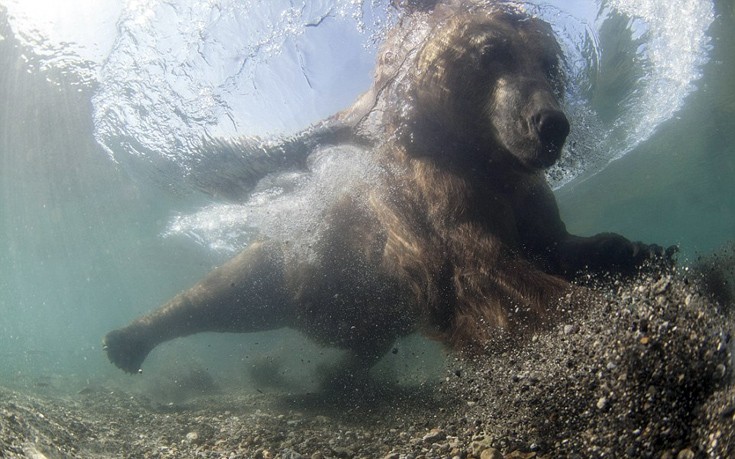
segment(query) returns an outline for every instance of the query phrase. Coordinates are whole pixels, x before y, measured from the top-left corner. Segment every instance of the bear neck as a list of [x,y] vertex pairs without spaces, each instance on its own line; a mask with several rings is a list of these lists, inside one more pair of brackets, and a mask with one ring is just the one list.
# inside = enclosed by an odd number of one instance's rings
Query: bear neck
[[[388,199],[395,201],[405,201],[406,208],[415,210],[403,214],[410,219],[421,219],[414,223],[428,229],[436,238],[450,240],[459,225],[471,226],[486,234],[493,234],[512,244],[518,237],[514,207],[520,190],[528,183],[534,180],[540,172],[531,172],[524,168],[510,168],[500,162],[487,159],[469,167],[457,162],[439,160],[433,155],[418,156],[407,147],[396,148],[386,148],[385,153],[393,156],[392,163],[399,165],[392,177],[394,190],[400,190]],[[456,144],[453,148],[469,148],[465,145]],[[460,151],[451,151],[453,155],[459,155]]]

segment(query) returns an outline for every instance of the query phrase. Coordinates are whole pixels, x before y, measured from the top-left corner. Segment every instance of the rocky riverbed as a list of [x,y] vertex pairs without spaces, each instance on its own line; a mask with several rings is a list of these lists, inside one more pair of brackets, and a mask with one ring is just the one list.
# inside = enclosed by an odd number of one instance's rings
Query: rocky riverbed
[[520,342],[508,342],[475,359],[447,356],[443,378],[434,383],[408,387],[372,381],[358,387],[307,394],[284,391],[222,390],[169,403],[155,402],[144,392],[103,385],[81,386],[77,392],[61,393],[0,388],[0,458],[54,458],[406,458],[512,458],[603,457],[662,458],[735,457],[735,390],[732,383],[732,320],[725,303],[731,302],[730,288],[710,272],[707,279],[721,287],[719,291],[682,270],[678,273],[648,274],[631,281],[591,283],[597,297],[587,309],[575,311],[552,328]]

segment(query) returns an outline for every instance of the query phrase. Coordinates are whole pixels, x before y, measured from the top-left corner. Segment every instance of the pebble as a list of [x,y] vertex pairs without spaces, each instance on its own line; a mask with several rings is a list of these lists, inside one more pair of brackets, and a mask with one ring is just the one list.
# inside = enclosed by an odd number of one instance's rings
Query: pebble
[[483,450],[481,454],[480,455],[480,459],[503,459],[503,455],[497,450],[494,448],[489,448],[484,450]]
[[669,287],[671,282],[671,278],[667,276],[660,278],[657,282],[655,282],[651,288],[654,294],[659,295],[665,292]]
[[28,445],[23,448],[23,452],[27,458],[32,459],[47,459],[47,456],[38,450],[35,446],[31,445]]
[[354,456],[356,454],[350,449],[345,447],[335,446],[331,446],[332,453],[337,457],[340,458],[350,458]]
[[281,452],[280,457],[283,459],[303,459],[304,456],[297,452],[291,449],[285,449]]
[[716,369],[715,373],[718,377],[723,378],[727,373],[727,367],[723,364],[719,364],[714,368]]
[[438,428],[435,428],[430,430],[427,434],[422,437],[423,442],[432,443],[438,442],[446,438],[446,434],[443,430]]
[[482,436],[478,436],[471,442],[470,447],[470,452],[475,456],[481,456],[482,452],[488,449],[492,449],[491,441],[488,437]]

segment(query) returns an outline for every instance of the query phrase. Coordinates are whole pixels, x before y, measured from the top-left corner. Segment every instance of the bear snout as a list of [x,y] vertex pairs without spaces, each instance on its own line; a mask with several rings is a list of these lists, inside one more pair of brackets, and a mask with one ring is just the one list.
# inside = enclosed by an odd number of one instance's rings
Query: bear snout
[[545,144],[550,143],[563,143],[570,131],[570,125],[564,113],[558,110],[541,109],[531,117],[531,123],[538,135],[541,142]]
[[559,159],[562,147],[566,139],[570,132],[570,124],[565,114],[561,110],[547,109],[540,109],[530,117],[529,124],[537,136],[541,148],[538,154],[538,161],[546,166],[552,165]]

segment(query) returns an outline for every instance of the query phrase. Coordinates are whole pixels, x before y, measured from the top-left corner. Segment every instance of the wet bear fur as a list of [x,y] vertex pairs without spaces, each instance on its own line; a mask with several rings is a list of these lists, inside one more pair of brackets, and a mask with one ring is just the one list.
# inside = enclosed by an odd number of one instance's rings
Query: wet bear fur
[[580,238],[567,232],[543,172],[559,158],[570,127],[560,105],[564,90],[563,56],[549,25],[515,10],[463,2],[441,3],[405,2],[405,15],[388,37],[380,54],[373,87],[352,106],[324,123],[311,140],[315,143],[351,143],[365,149],[380,172],[378,180],[357,184],[336,198],[324,217],[317,242],[306,257],[279,240],[267,239],[255,244],[158,309],[107,335],[104,346],[111,361],[126,372],[137,372],[150,350],[164,341],[203,331],[244,332],[291,327],[326,345],[347,349],[352,367],[368,368],[381,357],[398,337],[418,331],[458,350],[479,349],[501,334],[524,335],[550,322],[578,291],[569,282],[582,271],[631,273],[651,258],[666,256],[659,246],[633,242],[613,233]]

